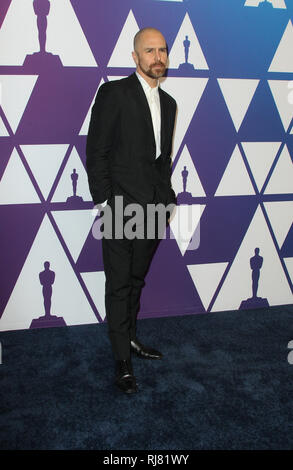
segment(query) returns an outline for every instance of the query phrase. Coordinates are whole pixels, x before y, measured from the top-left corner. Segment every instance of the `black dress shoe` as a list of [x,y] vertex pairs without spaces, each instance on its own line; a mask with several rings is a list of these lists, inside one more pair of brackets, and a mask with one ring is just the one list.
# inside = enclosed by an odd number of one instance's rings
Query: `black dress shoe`
[[131,350],[132,351],[134,352],[140,357],[148,359],[160,359],[164,356],[160,352],[154,349],[146,347],[143,345],[136,339],[137,340],[131,340],[130,344]]
[[116,361],[116,384],[124,393],[129,394],[136,393],[137,389],[136,380],[133,374],[133,371],[130,359],[126,359],[128,360],[120,360]]

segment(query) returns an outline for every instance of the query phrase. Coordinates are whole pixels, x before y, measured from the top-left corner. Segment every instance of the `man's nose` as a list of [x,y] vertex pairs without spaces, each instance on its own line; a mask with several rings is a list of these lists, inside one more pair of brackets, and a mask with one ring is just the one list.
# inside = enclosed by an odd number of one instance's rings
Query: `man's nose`
[[161,61],[161,52],[158,50],[156,50],[155,53],[155,60],[157,61]]

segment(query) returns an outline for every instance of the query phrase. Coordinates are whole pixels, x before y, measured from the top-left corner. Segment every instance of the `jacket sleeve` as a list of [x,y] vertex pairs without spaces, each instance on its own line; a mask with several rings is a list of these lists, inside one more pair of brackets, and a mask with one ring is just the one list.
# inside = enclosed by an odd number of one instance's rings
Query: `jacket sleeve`
[[91,118],[89,128],[86,146],[86,164],[89,186],[92,197],[95,204],[101,203],[111,197],[112,189],[110,166],[110,155],[116,136],[118,127],[119,105],[115,88],[111,82],[107,82],[99,88],[91,114]]

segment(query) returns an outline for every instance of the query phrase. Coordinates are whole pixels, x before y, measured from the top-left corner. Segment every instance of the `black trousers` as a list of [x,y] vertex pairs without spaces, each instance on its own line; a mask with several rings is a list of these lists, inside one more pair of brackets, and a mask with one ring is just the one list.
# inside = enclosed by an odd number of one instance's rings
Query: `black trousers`
[[[105,275],[106,279],[105,294],[105,302],[106,316],[108,324],[108,331],[114,357],[117,361],[130,358],[130,341],[136,338],[136,331],[137,317],[140,307],[140,299],[142,290],[145,284],[145,277],[159,242],[163,238],[170,214],[165,212],[164,216],[159,219],[158,213],[152,219],[152,226],[154,230],[151,237],[148,238],[147,225],[148,220],[144,217],[144,238],[137,238],[131,239],[125,236],[122,238],[102,238],[103,258]],[[112,209],[112,223],[115,227],[115,210],[113,210],[113,203],[109,202]],[[123,219],[123,224],[127,223],[130,218]],[[158,203],[157,197],[155,193],[154,204]],[[116,231],[114,226],[113,234]]]
[[137,316],[140,306],[141,291],[145,284],[145,278],[153,256],[159,241],[158,239],[135,239],[131,240],[125,239],[102,239],[104,268],[106,277],[105,296],[106,317],[108,324],[108,331],[114,357],[117,361],[130,358],[130,341],[136,338],[136,328]]

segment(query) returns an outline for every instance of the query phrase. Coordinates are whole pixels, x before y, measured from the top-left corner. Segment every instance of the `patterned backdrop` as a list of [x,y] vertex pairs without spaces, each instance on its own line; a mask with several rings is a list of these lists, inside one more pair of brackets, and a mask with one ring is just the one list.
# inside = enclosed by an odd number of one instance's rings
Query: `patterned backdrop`
[[[169,50],[169,72],[160,85],[177,100],[178,110],[173,152],[173,185],[181,209],[195,208],[192,224],[181,228],[187,237],[183,242],[174,223],[169,229],[169,236],[162,240],[147,276],[139,318],[215,312],[292,303],[293,281],[293,27],[293,0],[219,0],[0,0],[0,72],[1,94],[0,119],[0,163],[1,265],[0,330],[14,330],[45,326],[88,324],[104,321],[104,275],[100,240],[93,238],[92,227],[97,218],[89,192],[85,167],[85,146],[91,108],[98,88],[104,82],[126,76],[135,70],[131,55],[133,35],[142,27],[153,26],[161,30],[166,38]],[[196,236],[200,242],[196,248],[189,244]]]

